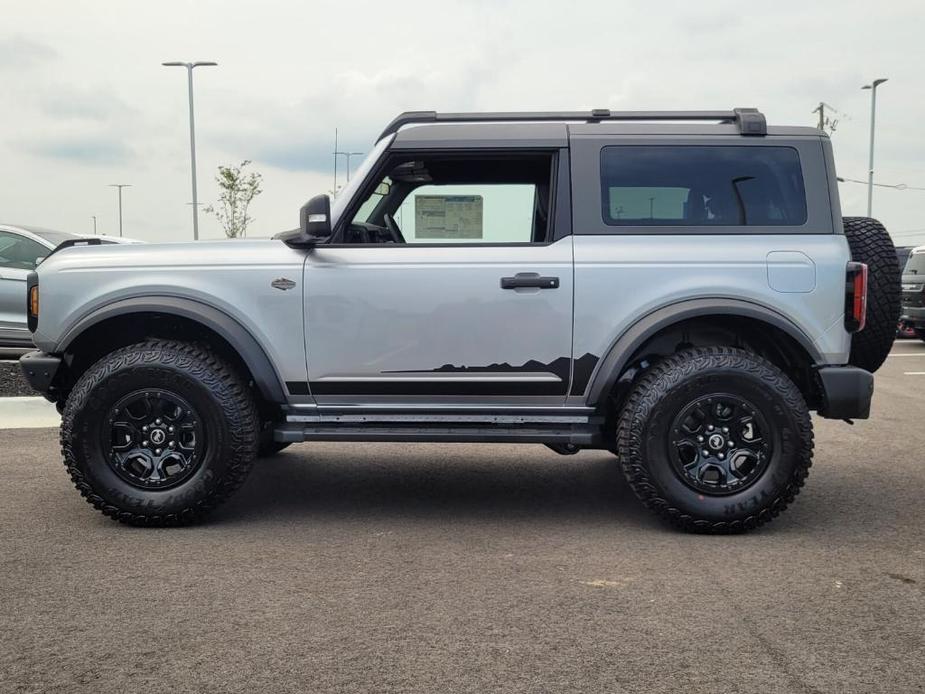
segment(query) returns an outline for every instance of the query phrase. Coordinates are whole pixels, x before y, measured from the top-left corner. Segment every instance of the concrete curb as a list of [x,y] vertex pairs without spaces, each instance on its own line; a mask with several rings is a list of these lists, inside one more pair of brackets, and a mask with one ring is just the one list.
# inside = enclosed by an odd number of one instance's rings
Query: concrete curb
[[0,429],[38,428],[55,427],[60,426],[60,417],[54,404],[41,397],[0,397]]

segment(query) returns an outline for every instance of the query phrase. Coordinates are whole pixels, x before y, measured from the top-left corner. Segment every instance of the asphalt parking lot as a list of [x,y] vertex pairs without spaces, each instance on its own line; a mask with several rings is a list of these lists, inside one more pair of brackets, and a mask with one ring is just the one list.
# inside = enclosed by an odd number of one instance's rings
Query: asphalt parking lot
[[0,430],[0,690],[7,692],[262,692],[560,692],[925,692],[925,343],[903,341],[878,375],[873,418],[854,426],[816,419],[816,460],[806,488],[790,511],[757,533],[730,537],[689,536],[665,528],[636,503],[611,455],[597,451],[564,458],[538,446],[302,444],[258,465],[242,492],[205,526],[149,531],[119,526],[93,511],[72,488],[61,465],[54,429]]

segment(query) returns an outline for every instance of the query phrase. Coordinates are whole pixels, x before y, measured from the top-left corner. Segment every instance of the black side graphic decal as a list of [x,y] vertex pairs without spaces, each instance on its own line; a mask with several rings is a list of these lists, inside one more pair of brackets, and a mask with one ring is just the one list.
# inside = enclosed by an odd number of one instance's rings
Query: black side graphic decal
[[584,394],[590,380],[590,378],[599,359],[598,357],[589,353],[587,353],[573,363],[572,382],[569,394],[575,396]]
[[429,381],[379,381],[374,379],[366,381],[313,381],[309,383],[287,382],[289,393],[297,396],[307,394],[309,390],[315,395],[451,395],[546,396],[565,395],[571,371],[573,383],[569,392],[573,395],[582,395],[598,360],[596,355],[586,354],[573,362],[567,357],[559,357],[548,363],[531,359],[520,365],[512,365],[508,363],[494,363],[483,366],[472,366],[447,364],[433,369],[383,371],[382,374],[436,374],[443,373],[500,374],[554,374],[560,381],[503,381],[474,382],[459,381],[455,382]]

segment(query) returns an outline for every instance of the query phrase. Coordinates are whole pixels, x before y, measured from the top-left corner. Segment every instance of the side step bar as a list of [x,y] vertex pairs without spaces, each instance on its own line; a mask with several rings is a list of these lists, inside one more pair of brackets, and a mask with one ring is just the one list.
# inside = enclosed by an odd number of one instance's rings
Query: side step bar
[[547,426],[393,426],[375,425],[358,426],[287,423],[274,428],[274,440],[281,442],[329,441],[402,442],[457,442],[571,444],[592,447],[600,442],[600,427],[591,424]]

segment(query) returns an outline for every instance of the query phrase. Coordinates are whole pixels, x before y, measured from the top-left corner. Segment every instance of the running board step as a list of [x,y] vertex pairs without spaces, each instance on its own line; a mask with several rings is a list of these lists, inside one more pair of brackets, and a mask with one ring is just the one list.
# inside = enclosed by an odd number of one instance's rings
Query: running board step
[[520,426],[510,427],[490,426],[484,427],[462,426],[323,426],[289,423],[278,426],[274,431],[274,440],[281,442],[327,441],[406,442],[462,442],[509,443],[568,443],[585,446],[594,445],[600,441],[600,430],[591,424],[554,427],[532,427]]

